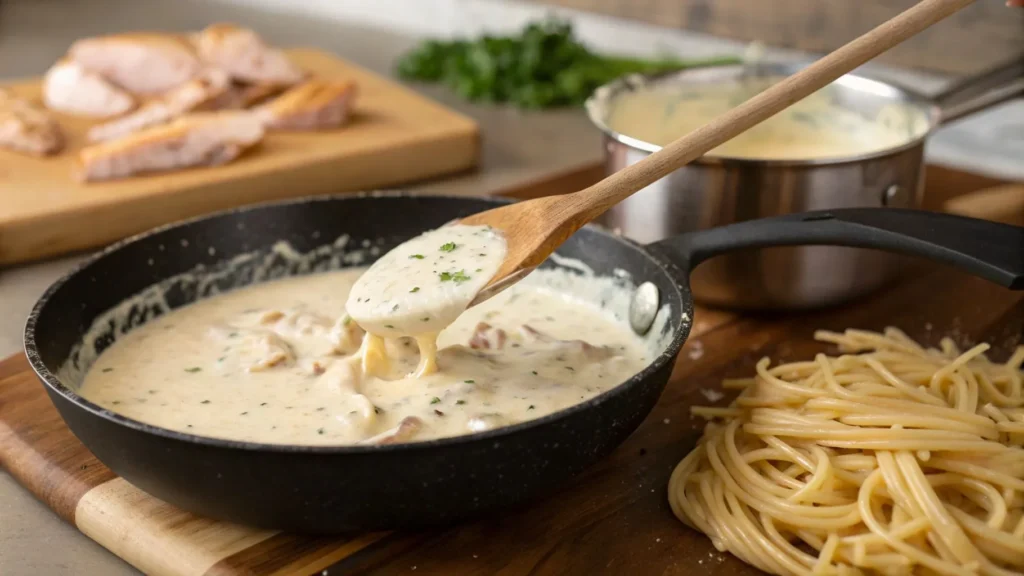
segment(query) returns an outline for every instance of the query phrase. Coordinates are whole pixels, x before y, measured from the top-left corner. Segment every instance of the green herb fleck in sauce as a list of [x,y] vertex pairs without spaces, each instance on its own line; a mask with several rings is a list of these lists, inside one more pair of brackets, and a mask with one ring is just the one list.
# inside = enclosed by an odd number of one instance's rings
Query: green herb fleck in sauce
[[386,324],[385,327],[386,328],[390,329],[394,329],[394,326],[390,324]]
[[535,406],[533,405],[529,405],[528,410],[534,410],[535,408]]
[[107,367],[109,368],[103,368],[101,372],[108,373],[114,370],[111,368]]
[[454,242],[449,242],[444,244],[440,247],[440,251],[445,252],[451,252],[457,248],[457,244]]
[[409,256],[409,259],[417,259],[421,260],[424,259],[424,255],[420,254],[414,254]]
[[411,293],[415,293],[419,291],[420,289],[421,288],[417,286],[412,288],[408,291]]
[[457,283],[461,283],[467,281],[471,279],[471,277],[466,275],[464,270],[460,270],[455,272],[443,272],[439,274],[440,281],[453,281]]
[[319,435],[323,435],[325,433],[325,429],[323,428],[319,428],[318,427],[317,432]]
[[465,402],[467,401],[459,399],[461,400],[457,400],[456,403],[458,405],[463,405],[467,403]]
[[192,373],[196,373],[202,370],[201,369],[200,367],[191,367],[185,369],[185,372]]
[[437,404],[441,402],[440,398],[438,397],[433,397],[430,402],[430,404]]
[[464,381],[464,382],[470,384],[474,384],[475,382],[476,381],[472,379],[469,379]]
[[200,404],[208,404],[212,402],[209,400],[204,400],[200,402],[202,403]]

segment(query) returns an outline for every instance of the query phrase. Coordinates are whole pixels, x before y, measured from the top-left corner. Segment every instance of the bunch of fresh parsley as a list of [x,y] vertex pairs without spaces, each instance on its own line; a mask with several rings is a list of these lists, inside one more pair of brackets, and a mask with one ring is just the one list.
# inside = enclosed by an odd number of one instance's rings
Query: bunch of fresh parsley
[[574,37],[571,24],[556,19],[528,24],[519,34],[510,36],[484,36],[475,40],[427,41],[401,58],[396,70],[402,79],[444,84],[466,99],[479,102],[510,103],[520,108],[535,109],[579,105],[598,87],[620,76],[631,73],[662,73],[691,67],[735,63],[740,60],[734,56],[695,60],[663,59],[655,60],[602,56],[592,52]]

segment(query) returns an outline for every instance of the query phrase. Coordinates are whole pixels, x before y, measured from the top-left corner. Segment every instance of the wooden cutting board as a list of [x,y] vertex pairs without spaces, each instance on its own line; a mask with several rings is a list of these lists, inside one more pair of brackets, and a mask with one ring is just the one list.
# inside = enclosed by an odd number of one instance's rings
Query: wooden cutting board
[[927,266],[908,271],[907,280],[855,305],[829,311],[788,316],[741,317],[698,309],[695,328],[665,391],[651,415],[623,445],[548,498],[490,518],[437,531],[362,534],[346,538],[310,538],[211,521],[178,510],[139,491],[98,462],[66,428],[21,355],[0,362],[0,463],[23,485],[79,530],[147,574],[174,576],[265,574],[399,574],[475,575],[496,574],[675,574],[691,576],[752,576],[760,573],[727,554],[717,552],[706,537],[682,525],[670,512],[665,493],[670,472],[697,441],[704,421],[688,416],[689,405],[704,404],[723,378],[752,375],[756,361],[765,354],[780,362],[810,357],[826,348],[810,340],[815,329],[902,327],[911,336],[932,345],[948,334],[961,344],[984,341],[994,344],[993,358],[1004,358],[1024,336],[1024,296],[945,268]]
[[[314,194],[382,188],[471,168],[477,163],[479,152],[478,126],[474,121],[389,80],[329,54],[311,49],[294,49],[287,52],[296,64],[320,77],[353,79],[360,91],[351,125],[328,132],[269,133],[261,146],[226,166],[201,168],[160,175],[142,176],[109,183],[79,184],[71,178],[76,151],[86,143],[85,131],[96,122],[70,116],[56,115],[69,137],[69,147],[57,158],[39,159],[0,150],[0,266],[97,246],[172,221],[245,204]],[[40,102],[39,79],[5,86],[15,92]]]

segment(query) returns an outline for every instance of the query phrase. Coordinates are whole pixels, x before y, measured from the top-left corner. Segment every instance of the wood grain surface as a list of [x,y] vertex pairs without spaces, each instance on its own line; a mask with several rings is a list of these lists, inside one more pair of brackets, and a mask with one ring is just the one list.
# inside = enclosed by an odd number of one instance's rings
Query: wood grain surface
[[[687,29],[738,40],[821,53],[828,52],[914,4],[919,0],[779,0],[755,2],[748,0],[530,0],[533,2],[591,11],[666,27]],[[1020,40],[1024,27],[1024,10],[1007,8],[1001,0],[986,0],[978,2],[958,15],[879,57],[878,62],[959,75],[975,73],[1004,62],[1024,57],[1024,44]]]
[[619,449],[548,498],[486,520],[434,532],[370,534],[347,538],[308,538],[209,521],[175,509],[139,491],[98,463],[65,427],[21,355],[0,363],[0,463],[33,493],[92,538],[150,575],[311,574],[328,568],[331,574],[480,574],[637,574],[740,575],[757,573],[729,555],[717,553],[705,537],[683,526],[671,515],[666,498],[667,480],[674,466],[695,445],[704,421],[688,416],[689,405],[709,403],[706,395],[718,390],[721,378],[750,375],[757,360],[766,355],[779,362],[807,358],[828,348],[812,341],[813,330],[898,326],[923,342],[934,344],[947,335],[963,345],[984,340],[994,345],[996,359],[1007,354],[1024,336],[1024,293],[1014,293],[943,267],[919,264],[897,285],[866,299],[841,308],[798,315],[754,315],[741,317],[725,312],[698,309],[694,332],[683,351],[665,393],[649,418]]
[[[387,187],[472,168],[480,155],[478,127],[474,121],[378,75],[326,53],[309,49],[294,49],[287,52],[298,65],[320,77],[354,80],[360,90],[351,124],[340,129],[320,132],[270,133],[258,147],[228,165],[129,178],[113,182],[82,184],[71,179],[77,150],[85,145],[85,133],[94,121],[57,114],[69,138],[69,148],[58,157],[39,159],[0,150],[0,266],[102,245],[161,224],[240,205],[299,196]],[[38,79],[7,85],[12,91],[38,101],[41,87]]]

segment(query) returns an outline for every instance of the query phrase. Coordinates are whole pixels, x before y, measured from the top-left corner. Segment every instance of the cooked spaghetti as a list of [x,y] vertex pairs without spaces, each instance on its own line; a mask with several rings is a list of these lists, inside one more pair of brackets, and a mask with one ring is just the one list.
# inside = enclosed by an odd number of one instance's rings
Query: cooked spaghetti
[[837,344],[843,355],[770,367],[769,359],[759,361],[754,379],[726,381],[725,386],[744,389],[728,408],[693,408],[693,413],[709,418],[700,443],[675,469],[669,482],[669,502],[681,521],[709,536],[717,549],[730,552],[755,567],[778,575],[883,574],[1007,575],[1024,573],[1024,376],[1024,345],[1005,363],[995,363],[986,358],[987,343],[962,352],[947,338],[938,349],[926,349],[892,327],[882,334],[853,330],[840,334],[819,331],[817,339]]

